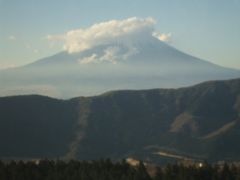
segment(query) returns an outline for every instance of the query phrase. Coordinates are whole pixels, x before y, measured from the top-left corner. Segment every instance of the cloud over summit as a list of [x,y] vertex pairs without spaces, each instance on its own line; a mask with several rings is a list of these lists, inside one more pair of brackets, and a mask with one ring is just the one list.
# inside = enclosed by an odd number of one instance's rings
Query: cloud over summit
[[164,34],[166,33],[160,33],[156,31],[153,33],[153,36],[160,40],[161,41],[165,42],[169,42],[171,38],[172,34],[170,33]]
[[142,18],[132,17],[127,19],[121,20],[112,20],[105,22],[95,24],[88,28],[83,29],[78,29],[69,31],[62,35],[50,35],[46,38],[51,41],[59,41],[59,40],[64,42],[64,48],[67,52],[72,53],[81,52],[99,45],[109,44],[113,42],[120,42],[124,41],[125,42],[130,43],[134,40],[140,40],[146,38],[152,37],[154,31],[154,25],[156,24],[156,20],[150,17],[148,18]]

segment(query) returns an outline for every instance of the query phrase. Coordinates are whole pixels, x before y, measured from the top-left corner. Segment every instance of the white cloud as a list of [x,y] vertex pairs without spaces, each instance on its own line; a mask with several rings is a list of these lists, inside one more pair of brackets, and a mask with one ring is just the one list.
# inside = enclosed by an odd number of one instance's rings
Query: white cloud
[[110,47],[104,50],[104,54],[100,59],[100,61],[106,61],[110,62],[114,64],[116,64],[118,58],[118,54],[120,50],[118,47]]
[[172,34],[170,33],[160,33],[156,31],[154,33],[153,31],[153,36],[164,42],[169,42],[171,40]]
[[126,60],[129,57],[133,55],[138,53],[137,49],[132,47],[128,47],[128,48],[129,49],[124,52],[122,52],[120,47],[114,46],[109,46],[104,50],[103,55],[100,56],[95,53],[90,56],[86,57],[83,58],[78,60],[79,63],[82,64],[96,63],[109,62],[113,64],[118,64],[116,63],[122,60]]
[[97,63],[108,62],[115,64],[120,61],[127,60],[131,56],[138,53],[138,47],[137,45],[139,41],[152,40],[150,39],[156,38],[160,40],[168,43],[171,37],[171,33],[163,34],[156,31],[154,27],[157,21],[150,17],[148,18],[142,18],[132,17],[127,19],[121,20],[112,20],[105,22],[95,24],[87,28],[83,28],[69,31],[63,34],[55,35],[47,35],[45,39],[48,39],[50,43],[50,47],[54,47],[55,43],[64,42],[63,49],[69,53],[75,53],[84,51],[100,45],[104,45],[104,48],[101,53],[92,51],[90,55],[81,58],[77,61],[81,64]]
[[96,54],[92,54],[92,55],[88,57],[84,57],[84,58],[79,60],[79,63],[82,64],[95,63],[97,63],[98,62],[97,57],[97,55]]
[[9,40],[14,41],[16,40],[16,37],[14,35],[10,35],[8,38]]
[[124,20],[113,20],[105,22],[95,24],[88,28],[82,29],[72,30],[62,35],[47,35],[47,39],[51,41],[64,41],[64,49],[70,53],[81,52],[88,49],[101,44],[107,44],[113,41],[129,41],[134,38],[138,39],[142,39],[147,37],[152,36],[152,32],[154,31],[154,26],[157,22],[152,18],[147,18],[143,19],[143,18],[132,17]]
[[107,62],[111,62],[112,64],[116,64],[118,59],[120,58],[118,54],[118,52],[121,50],[117,47],[109,47],[104,50],[104,54],[101,56],[99,56],[96,54],[95,53],[88,57],[84,57],[84,58],[79,60],[80,65],[81,64],[98,63]]

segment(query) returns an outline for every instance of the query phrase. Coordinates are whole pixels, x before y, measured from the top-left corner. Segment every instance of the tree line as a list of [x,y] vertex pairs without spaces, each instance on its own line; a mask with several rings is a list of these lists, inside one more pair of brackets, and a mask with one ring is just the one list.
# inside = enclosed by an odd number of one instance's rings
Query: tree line
[[89,161],[78,161],[72,160],[67,162],[58,160],[56,161],[51,160],[31,161],[18,161],[4,162],[0,161],[0,180],[240,180],[240,166],[225,164],[221,166],[217,165],[210,165],[206,163],[200,167],[193,164],[193,165],[186,166],[182,164],[169,164],[165,166],[156,166],[153,174],[148,173],[148,168],[141,162],[136,166],[130,166],[124,159],[120,162],[113,162],[108,159],[107,160]]

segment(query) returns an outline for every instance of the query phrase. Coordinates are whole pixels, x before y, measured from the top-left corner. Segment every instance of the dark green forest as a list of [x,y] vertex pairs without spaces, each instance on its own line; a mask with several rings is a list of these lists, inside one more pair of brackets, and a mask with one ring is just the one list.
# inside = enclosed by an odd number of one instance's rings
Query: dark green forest
[[110,160],[86,161],[67,161],[69,162],[62,161],[43,160],[39,161],[22,161],[0,162],[0,180],[240,180],[240,167],[232,164],[215,165],[211,165],[204,163],[202,167],[200,167],[194,164],[188,166],[181,164],[170,164],[161,167],[157,166],[154,167],[154,173],[149,173],[148,167],[141,162],[136,166],[130,166],[124,159],[120,162],[114,162],[114,163]]

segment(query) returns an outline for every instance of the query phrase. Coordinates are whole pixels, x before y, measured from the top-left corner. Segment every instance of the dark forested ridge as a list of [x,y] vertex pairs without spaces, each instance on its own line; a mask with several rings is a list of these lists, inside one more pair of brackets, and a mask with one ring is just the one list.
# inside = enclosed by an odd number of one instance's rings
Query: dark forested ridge
[[58,157],[67,151],[68,145],[73,137],[72,132],[77,117],[73,111],[77,107],[76,103],[67,101],[59,100],[41,96],[34,95],[32,96],[27,96],[5,97],[0,100],[0,140],[1,144],[0,153],[2,157],[11,157],[15,158],[22,157],[26,158],[47,156],[45,157]]
[[226,160],[240,160],[240,147],[239,143],[240,131],[240,79],[225,81],[213,81],[200,84],[191,87],[176,89],[161,89],[130,91],[115,91],[92,97],[80,97],[67,100],[60,100],[36,95],[5,97],[0,98],[0,156],[7,159],[18,158],[77,158],[83,160],[89,160],[103,158],[119,159],[131,157],[157,163],[163,163],[178,159],[202,159],[211,161]]

